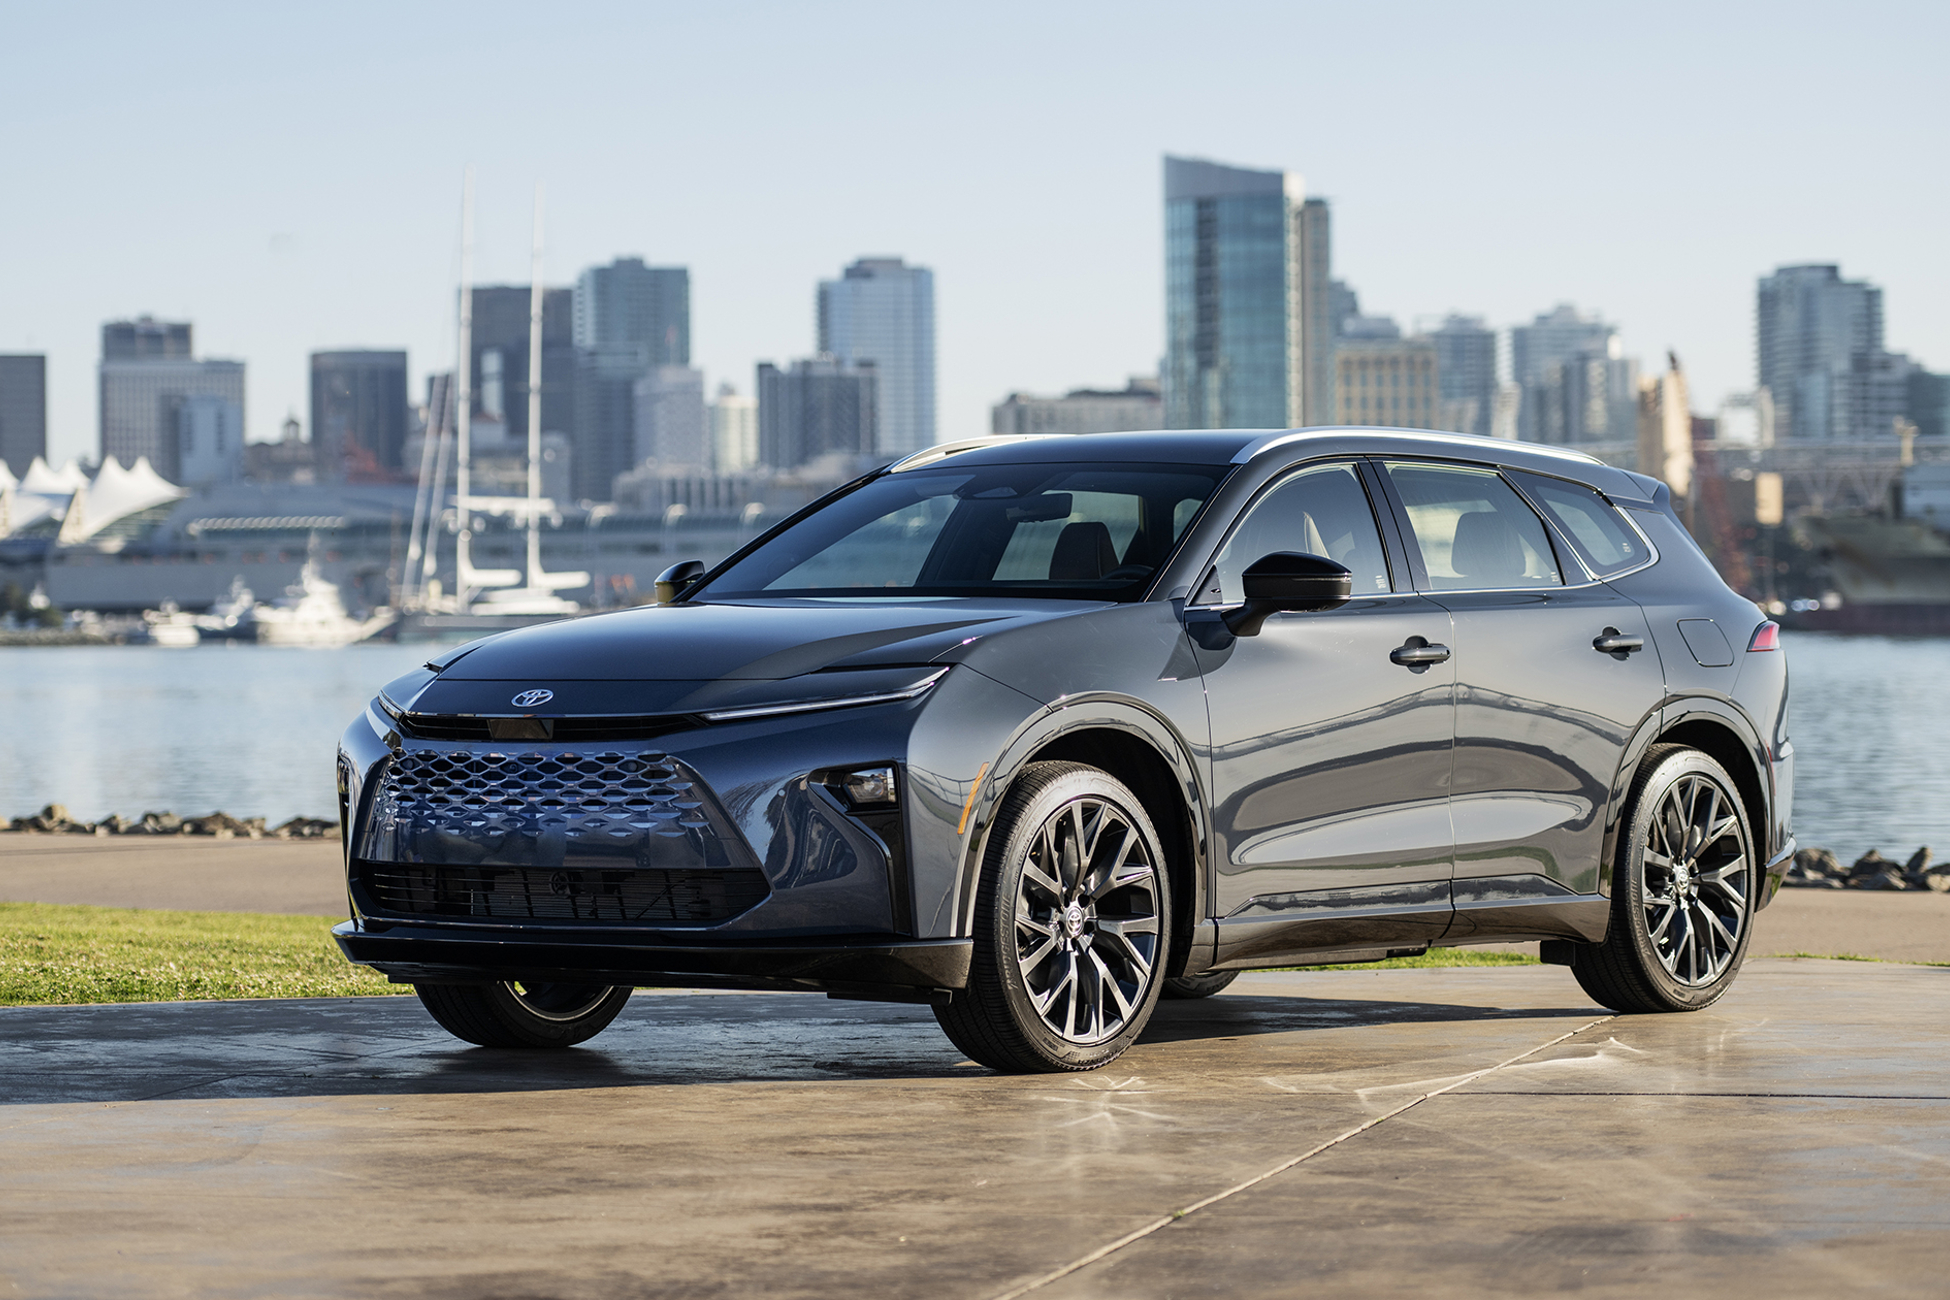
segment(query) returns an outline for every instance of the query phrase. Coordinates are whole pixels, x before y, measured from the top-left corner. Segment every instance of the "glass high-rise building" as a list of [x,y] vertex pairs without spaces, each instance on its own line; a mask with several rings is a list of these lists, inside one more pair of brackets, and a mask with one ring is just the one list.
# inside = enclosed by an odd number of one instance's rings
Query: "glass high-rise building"
[[850,460],[872,456],[885,445],[876,437],[878,369],[871,363],[855,366],[825,356],[793,362],[786,370],[764,361],[756,366],[759,462],[786,471],[834,454]]
[[846,366],[873,366],[877,396],[875,453],[884,457],[903,456],[936,442],[936,370],[933,271],[894,258],[858,258],[837,280],[820,281],[817,298],[818,350]]
[[102,356],[98,369],[100,454],[130,466],[145,457],[162,477],[178,482],[181,471],[178,452],[178,405],[187,398],[206,394],[245,408],[245,365],[242,361],[193,359],[191,324],[141,319],[106,323],[102,331]]
[[580,348],[637,343],[648,347],[651,366],[690,364],[690,281],[687,267],[651,267],[638,257],[622,257],[605,266],[587,268],[578,278],[574,294],[574,345]]
[[1436,349],[1440,399],[1438,428],[1486,437],[1491,435],[1498,386],[1496,333],[1481,318],[1451,314],[1428,337]]
[[1331,276],[1331,224],[1326,201],[1305,198],[1300,176],[1167,156],[1165,160],[1167,357],[1164,380],[1168,428],[1279,428],[1332,422],[1337,411],[1334,396],[1334,298]]

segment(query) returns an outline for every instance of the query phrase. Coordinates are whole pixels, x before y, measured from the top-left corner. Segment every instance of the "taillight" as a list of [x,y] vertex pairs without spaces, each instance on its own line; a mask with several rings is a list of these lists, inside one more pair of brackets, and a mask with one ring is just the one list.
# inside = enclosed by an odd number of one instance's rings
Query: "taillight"
[[1747,648],[1749,652],[1773,651],[1780,649],[1780,626],[1771,620],[1760,624],[1753,633]]

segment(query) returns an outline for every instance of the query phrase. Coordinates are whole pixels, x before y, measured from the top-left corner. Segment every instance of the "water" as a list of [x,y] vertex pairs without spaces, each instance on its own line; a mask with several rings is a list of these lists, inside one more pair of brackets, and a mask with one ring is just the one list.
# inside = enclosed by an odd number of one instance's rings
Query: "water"
[[[363,646],[334,650],[215,645],[179,651],[129,647],[0,649],[0,816],[19,815],[59,801],[82,819],[166,809],[189,815],[221,810],[239,815],[335,817],[332,758],[337,737],[378,686],[431,656],[427,646]],[[1846,861],[1873,847],[1898,857],[1925,843],[1950,858],[1950,640],[1796,634],[1788,638],[1793,690],[1792,733],[1797,752],[1796,832],[1802,846],[1829,846]]]

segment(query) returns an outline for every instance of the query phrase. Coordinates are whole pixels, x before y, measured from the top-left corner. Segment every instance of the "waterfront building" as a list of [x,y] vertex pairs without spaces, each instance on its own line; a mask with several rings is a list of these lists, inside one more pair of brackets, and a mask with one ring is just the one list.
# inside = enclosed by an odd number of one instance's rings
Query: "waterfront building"
[[1498,388],[1497,334],[1479,317],[1450,314],[1428,337],[1436,349],[1440,397],[1437,428],[1486,437],[1492,434]]
[[722,383],[710,410],[713,464],[718,475],[737,475],[746,473],[759,464],[758,403],[756,398],[739,394],[732,384]]
[[792,362],[786,370],[764,361],[758,364],[756,373],[760,463],[778,470],[790,470],[830,456],[888,459],[877,436],[877,369],[871,364],[851,365],[828,356]]
[[131,321],[109,322],[102,329],[102,356],[98,367],[99,453],[104,461],[111,457],[130,465],[145,457],[164,478],[174,481],[178,478],[176,404],[189,397],[205,394],[231,401],[241,410],[245,404],[245,367],[242,361],[193,358],[191,324],[158,322],[147,316]]
[[1168,428],[1278,428],[1330,422],[1336,407],[1333,391],[1336,298],[1331,277],[1331,220],[1325,200],[1305,198],[1301,176],[1168,156],[1164,160],[1166,247],[1167,358],[1163,378]]
[[301,424],[295,416],[289,416],[282,422],[279,441],[247,443],[244,449],[243,474],[247,482],[262,485],[307,485],[316,482],[315,462],[309,442],[303,436]]
[[606,344],[574,351],[572,466],[571,474],[575,499],[599,502],[610,501],[615,477],[632,469],[636,462],[636,383],[649,371],[648,348],[641,344]]
[[5,465],[16,479],[24,477],[33,461],[46,454],[46,356],[37,354],[0,355],[0,465]]
[[573,344],[580,349],[619,344],[642,344],[648,348],[651,366],[690,364],[690,281],[687,267],[650,267],[639,257],[619,257],[607,266],[589,267],[578,277],[573,296]]
[[314,351],[310,359],[310,423],[318,482],[393,482],[409,472],[403,461],[409,413],[408,402],[407,353],[403,350]]
[[177,483],[194,487],[238,481],[242,476],[244,460],[244,412],[239,404],[214,394],[202,393],[183,398],[175,404],[175,418]]
[[1164,406],[1158,379],[1136,375],[1123,390],[1074,389],[1061,397],[1042,397],[1016,392],[991,408],[991,431],[997,435],[1067,434],[1154,430],[1164,428]]
[[[510,436],[525,443],[528,431],[527,412],[531,287],[519,286],[475,286],[471,335],[472,394],[475,411],[491,418],[505,418]],[[541,415],[543,432],[566,432],[572,429],[575,407],[576,352],[572,331],[574,291],[566,287],[543,290]]]
[[1890,428],[1862,425],[1876,403],[1856,393],[1859,386],[1876,381],[1874,358],[1884,350],[1882,289],[1865,281],[1844,281],[1836,264],[1784,265],[1758,282],[1756,307],[1757,383],[1771,393],[1775,407],[1777,432],[1782,439],[1847,439],[1889,434]]
[[1339,406],[1334,423],[1415,429],[1438,429],[1440,388],[1437,344],[1425,337],[1408,338],[1371,336],[1341,338],[1335,356],[1337,375],[1336,389]]
[[684,365],[656,365],[635,382],[635,465],[654,462],[665,473],[708,472],[712,462],[702,370]]
[[1907,417],[1916,425],[1920,437],[1941,439],[1950,433],[1950,375],[1935,373],[1918,366],[1909,373],[1906,382]]
[[920,450],[936,442],[936,370],[934,280],[932,271],[894,257],[863,257],[846,267],[840,279],[819,282],[817,297],[818,351],[845,366],[872,366],[876,378],[876,444],[871,450],[890,458]]

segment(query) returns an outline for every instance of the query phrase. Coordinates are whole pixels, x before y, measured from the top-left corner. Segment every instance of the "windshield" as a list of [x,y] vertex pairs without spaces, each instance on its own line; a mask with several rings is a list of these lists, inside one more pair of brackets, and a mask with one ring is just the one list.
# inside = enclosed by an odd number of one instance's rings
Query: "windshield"
[[991,465],[957,470],[946,466],[882,476],[815,511],[734,564],[691,599],[771,597],[888,598],[942,596],[1008,596],[1125,601],[1137,599],[1230,467],[1122,464]]

